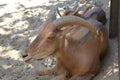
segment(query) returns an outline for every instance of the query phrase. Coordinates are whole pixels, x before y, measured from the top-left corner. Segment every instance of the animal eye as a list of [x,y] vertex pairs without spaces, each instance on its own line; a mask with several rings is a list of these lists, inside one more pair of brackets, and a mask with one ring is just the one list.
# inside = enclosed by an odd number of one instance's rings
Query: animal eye
[[53,36],[48,36],[47,39],[52,40],[56,37]]
[[53,40],[55,38],[55,34],[53,33],[48,33],[47,39],[49,40]]

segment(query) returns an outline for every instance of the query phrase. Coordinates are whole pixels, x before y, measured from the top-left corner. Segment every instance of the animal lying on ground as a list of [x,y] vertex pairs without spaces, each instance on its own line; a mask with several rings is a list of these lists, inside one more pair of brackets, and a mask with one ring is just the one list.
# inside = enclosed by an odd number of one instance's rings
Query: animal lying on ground
[[82,13],[84,14],[80,14],[77,12],[79,11],[73,10],[76,11],[75,14],[73,14],[74,12],[65,15],[60,18],[56,19],[56,17],[57,7],[55,6],[50,12],[47,19],[41,26],[38,34],[36,38],[35,39],[26,50],[26,55],[27,55],[24,59],[27,61],[31,59],[32,58],[38,59],[42,59],[51,55],[55,55],[56,59],[55,73],[57,76],[53,79],[56,80],[63,80],[67,77],[66,76],[70,78],[70,80],[89,80],[93,77],[99,72],[100,68],[100,58],[102,54],[103,56],[104,51],[107,49],[108,45],[108,36],[106,28],[105,29],[104,25],[106,22],[106,18],[105,13],[102,9],[101,7],[98,7],[94,5],[90,6]]

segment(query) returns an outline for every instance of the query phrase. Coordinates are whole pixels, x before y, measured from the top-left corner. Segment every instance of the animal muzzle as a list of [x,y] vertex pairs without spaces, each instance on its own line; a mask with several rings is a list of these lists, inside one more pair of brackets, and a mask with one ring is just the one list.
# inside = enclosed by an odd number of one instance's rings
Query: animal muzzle
[[22,57],[25,62],[29,63],[32,58],[32,57],[27,54],[22,54]]

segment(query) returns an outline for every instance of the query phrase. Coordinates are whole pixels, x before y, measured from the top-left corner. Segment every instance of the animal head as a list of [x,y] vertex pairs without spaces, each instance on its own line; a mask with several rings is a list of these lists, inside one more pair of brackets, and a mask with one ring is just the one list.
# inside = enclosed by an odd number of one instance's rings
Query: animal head
[[49,24],[45,27],[42,27],[39,32],[36,38],[35,39],[26,50],[25,52],[30,56],[34,58],[35,57],[37,59],[41,58],[39,59],[41,59],[48,56],[53,53],[54,53],[55,49],[56,51],[57,46],[57,42],[56,37],[57,39],[56,35],[57,37],[56,31],[52,30],[55,28]]
[[[86,19],[93,18],[93,17],[104,25],[105,25],[106,21],[107,23],[106,15],[104,11],[101,7],[103,6],[103,4],[99,2],[101,4],[95,3],[95,5],[91,5],[85,8],[85,10],[83,12],[82,16],[79,16],[84,18]],[[72,9],[71,9],[67,6],[64,7],[65,12],[64,12],[63,16],[70,15],[78,15],[79,17],[78,11],[79,12],[81,8],[82,7],[78,7],[80,6],[76,3],[74,8]]]
[[90,5],[90,7],[89,5],[83,13],[84,17],[87,18],[95,17],[95,19],[102,23],[104,25],[106,22],[107,21],[105,12],[104,11],[101,7],[102,6],[96,6],[98,5],[94,6],[96,5]]

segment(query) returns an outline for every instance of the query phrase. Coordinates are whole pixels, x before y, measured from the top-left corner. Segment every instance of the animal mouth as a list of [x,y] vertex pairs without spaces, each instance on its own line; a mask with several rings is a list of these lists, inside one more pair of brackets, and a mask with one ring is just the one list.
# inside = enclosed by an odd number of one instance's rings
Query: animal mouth
[[49,56],[47,55],[43,56],[41,55],[43,57],[36,57],[40,55],[38,55],[31,56],[26,54],[21,56],[23,57],[23,60],[27,63],[31,63],[31,59],[33,59],[42,60],[43,58]]

